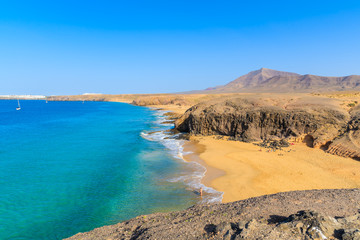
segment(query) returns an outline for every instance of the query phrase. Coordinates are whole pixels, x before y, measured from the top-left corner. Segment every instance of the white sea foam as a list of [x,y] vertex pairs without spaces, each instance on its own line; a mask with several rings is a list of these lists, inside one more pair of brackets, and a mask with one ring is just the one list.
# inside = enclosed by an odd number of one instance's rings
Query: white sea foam
[[181,160],[191,168],[191,170],[184,173],[179,173],[179,175],[167,180],[170,182],[181,182],[188,186],[189,190],[195,192],[202,188],[204,193],[201,203],[218,203],[222,201],[223,193],[216,190],[201,183],[202,178],[204,177],[206,172],[206,168],[200,164],[196,162],[186,162],[183,158],[184,155],[192,153],[193,152],[184,152],[183,146],[186,140],[181,140],[177,139],[178,135],[170,135],[165,133],[166,130],[170,129],[169,126],[174,126],[171,124],[162,124],[167,118],[163,115],[168,111],[160,111],[162,110],[153,112],[157,119],[153,122],[154,124],[154,130],[161,130],[156,132],[142,131],[141,136],[147,140],[159,142],[165,146],[175,158]]

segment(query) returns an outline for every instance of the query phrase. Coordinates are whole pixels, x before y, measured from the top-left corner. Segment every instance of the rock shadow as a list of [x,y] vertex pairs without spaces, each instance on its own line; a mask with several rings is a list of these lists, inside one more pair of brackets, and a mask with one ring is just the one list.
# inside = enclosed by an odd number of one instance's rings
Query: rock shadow
[[312,135],[309,134],[305,136],[303,140],[304,143],[309,147],[313,147],[314,145],[313,146],[314,142],[314,139]]

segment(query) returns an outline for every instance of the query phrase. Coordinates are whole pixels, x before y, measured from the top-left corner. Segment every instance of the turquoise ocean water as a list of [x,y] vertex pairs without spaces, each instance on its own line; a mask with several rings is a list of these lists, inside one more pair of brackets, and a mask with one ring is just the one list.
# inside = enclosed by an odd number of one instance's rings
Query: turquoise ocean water
[[[22,110],[16,111],[17,101],[1,100],[0,106],[0,239],[60,239],[101,226],[112,224],[140,215],[161,211],[178,210],[188,207],[200,201],[199,196],[193,193],[200,186],[199,182],[206,169],[194,163],[185,163],[181,158],[183,141],[167,138],[163,131],[173,126],[161,124],[164,119],[161,112],[142,107],[138,107],[122,103],[92,102],[65,102],[21,101]],[[201,201],[218,201],[222,195],[205,187],[209,194]]]

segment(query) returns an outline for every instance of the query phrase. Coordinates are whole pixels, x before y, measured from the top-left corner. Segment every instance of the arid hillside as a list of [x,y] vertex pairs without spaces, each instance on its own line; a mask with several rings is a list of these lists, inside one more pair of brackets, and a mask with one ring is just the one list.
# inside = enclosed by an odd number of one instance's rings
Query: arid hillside
[[302,75],[295,73],[285,72],[264,68],[261,69],[251,72],[236,79],[225,85],[209,88],[203,91],[199,91],[199,93],[220,93],[243,92],[281,92],[285,93],[294,92],[316,92],[337,91],[360,90],[360,75],[353,75],[341,77],[329,77],[312,75],[310,74]]

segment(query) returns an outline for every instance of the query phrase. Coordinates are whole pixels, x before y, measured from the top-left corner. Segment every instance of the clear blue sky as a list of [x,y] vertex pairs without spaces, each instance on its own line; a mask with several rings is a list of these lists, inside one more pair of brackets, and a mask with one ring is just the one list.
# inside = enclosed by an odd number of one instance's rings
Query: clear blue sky
[[80,94],[85,92],[118,93],[150,93],[173,92],[200,89],[224,84],[250,71],[263,67],[306,74],[307,73],[330,76],[360,74],[360,1],[307,1],[225,1],[178,0],[150,1],[55,1],[27,1],[5,0],[0,2],[0,94]]

